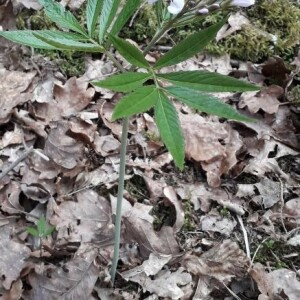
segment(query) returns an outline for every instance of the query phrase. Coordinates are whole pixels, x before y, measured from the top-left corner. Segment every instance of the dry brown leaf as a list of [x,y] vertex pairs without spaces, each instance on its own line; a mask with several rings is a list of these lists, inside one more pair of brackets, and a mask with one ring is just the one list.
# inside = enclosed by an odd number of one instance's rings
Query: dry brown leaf
[[280,103],[277,98],[281,97],[284,93],[284,89],[282,87],[274,85],[271,85],[263,90],[259,93],[251,92],[244,93],[241,97],[241,99],[239,103],[239,107],[245,109],[246,105],[251,113],[256,113],[261,109],[265,112],[269,114],[273,114],[277,112],[279,107]]
[[263,177],[259,183],[254,184],[258,190],[260,194],[254,197],[253,198],[254,201],[259,204],[263,204],[264,208],[269,208],[281,200],[281,183],[279,182],[275,182],[267,178]]
[[[169,270],[165,270],[160,272],[155,276],[153,281],[145,271],[145,266],[141,266],[140,271],[134,270],[140,267],[138,267],[133,270],[130,270],[121,274],[124,279],[139,283],[142,287],[144,291],[149,291],[150,293],[154,293],[160,297],[168,297],[175,300],[180,298],[184,296],[184,293],[179,286],[183,286],[186,285],[192,281],[191,275],[185,272],[184,272],[183,268],[178,268],[177,272],[170,272]],[[163,262],[159,261],[159,268]],[[150,259],[149,260],[153,260],[154,256]],[[157,260],[154,262],[157,263]],[[146,264],[150,264],[150,262]]]
[[95,143],[95,150],[99,153],[104,157],[108,156],[109,155],[114,154],[117,152],[119,152],[120,146],[120,142],[111,135],[101,136],[96,135],[94,145]]
[[291,270],[285,269],[278,269],[271,272],[267,273],[264,268],[260,263],[256,263],[250,273],[253,279],[255,280],[262,295],[259,296],[259,299],[274,300],[280,299],[297,300],[299,299],[300,291],[300,282],[297,278],[297,274]]
[[20,300],[22,296],[23,290],[23,284],[21,280],[19,278],[17,281],[13,282],[13,283],[9,291],[3,294],[0,298],[2,300]]
[[200,220],[201,226],[201,230],[210,233],[218,232],[228,237],[229,237],[237,224],[237,223],[234,219],[225,217],[223,217],[215,210],[211,210],[210,213],[203,216],[201,216]]
[[47,122],[60,120],[63,117],[69,117],[79,112],[87,106],[91,101],[94,95],[95,91],[92,87],[88,88],[88,83],[76,78],[77,77],[72,77],[63,85],[57,85],[56,83],[53,89],[53,94],[54,98],[51,102],[43,103],[35,103],[35,112],[36,116],[47,121]]
[[0,251],[1,255],[0,260],[0,267],[1,283],[6,290],[10,290],[12,282],[17,280],[22,270],[25,266],[27,257],[28,259],[31,252],[29,248],[22,244],[16,242],[11,239],[11,234],[12,228],[8,225],[6,226],[2,226],[0,232]]
[[69,129],[69,123],[66,121],[59,121],[51,124],[51,129],[45,144],[44,153],[50,158],[58,165],[64,168],[68,169],[72,169],[81,165],[83,156],[84,148],[83,144],[68,136],[66,134]]
[[61,267],[56,267],[52,264],[44,266],[44,271],[42,274],[34,273],[29,274],[28,278],[32,289],[25,293],[24,300],[39,300],[43,299],[52,300],[65,299],[63,300],[88,299],[89,295],[91,294],[99,274],[99,269],[94,260],[97,255],[98,249],[90,245],[82,244],[72,259]]
[[209,185],[216,187],[220,185],[220,176],[227,173],[236,163],[236,152],[241,148],[242,144],[238,132],[234,130],[228,125],[210,121],[208,121],[202,117],[196,114],[186,114],[180,113],[179,116],[185,137],[185,148],[186,156],[190,159],[201,162],[203,169],[207,171],[207,178]]
[[146,205],[139,203],[135,203],[133,207],[125,212],[123,217],[125,228],[125,239],[129,241],[129,242],[133,241],[138,243],[140,251],[142,257],[148,257],[150,253],[157,252],[163,254],[177,254],[179,251],[179,247],[177,242],[175,238],[175,233],[173,228],[167,226],[163,226],[159,232],[154,231],[153,226],[153,217],[149,213],[153,206]]
[[181,203],[178,199],[175,191],[173,188],[173,187],[168,186],[163,189],[163,193],[164,195],[170,202],[175,208],[176,214],[176,219],[175,223],[173,227],[175,231],[175,232],[179,232],[183,225],[185,216],[184,210]]
[[229,240],[225,240],[220,244],[215,246],[203,254],[199,257],[194,255],[189,254],[184,257],[182,261],[182,265],[190,272],[195,275],[204,275],[209,276],[227,285],[233,277],[240,277],[246,272],[249,261],[246,255],[239,247],[236,243]]
[[101,197],[93,190],[86,190],[76,193],[76,201],[66,201],[54,208],[55,215],[50,218],[50,224],[55,225],[58,233],[58,240],[66,240],[70,242],[86,242],[99,241],[111,233],[112,227],[113,229],[111,218],[111,210],[108,202],[105,198]]
[[8,71],[4,69],[0,69],[0,92],[1,90],[0,105],[1,108],[0,113],[0,124],[5,123],[9,120],[9,117],[12,112],[13,108],[30,100],[31,96],[30,85],[36,75],[36,71],[25,73],[17,71]]
[[[246,173],[254,174],[259,177],[264,177],[265,173],[272,172],[276,174],[281,178],[282,178],[292,185],[294,182],[289,175],[283,172],[280,168],[277,161],[278,158],[287,155],[297,155],[298,153],[292,149],[277,141],[271,139],[262,141],[262,145],[256,149],[256,153],[251,154],[255,157],[249,160],[248,165],[242,170]],[[276,155],[274,156],[269,154],[275,151]]]

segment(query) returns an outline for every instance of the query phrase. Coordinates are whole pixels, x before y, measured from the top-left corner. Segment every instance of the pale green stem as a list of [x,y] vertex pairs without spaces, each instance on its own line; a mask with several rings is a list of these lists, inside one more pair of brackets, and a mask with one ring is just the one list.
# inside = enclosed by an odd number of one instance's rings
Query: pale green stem
[[[125,170],[126,155],[128,128],[128,118],[124,118],[123,120],[121,142],[120,162],[119,171],[118,190],[117,197],[117,203],[115,221],[114,246],[114,251],[112,263],[111,272],[110,270],[112,284],[114,284],[119,256],[119,248],[121,232],[121,222],[122,204],[124,188]],[[157,33],[152,39],[146,48],[144,49],[143,54],[146,55],[157,41],[170,29],[172,24],[176,20],[174,19],[164,26]],[[122,72],[127,72],[123,67],[114,57],[108,50],[106,54],[113,62]]]
[[115,278],[116,272],[119,256],[119,248],[121,232],[121,222],[122,204],[124,188],[125,171],[126,157],[127,140],[128,130],[128,118],[124,118],[122,127],[121,146],[120,159],[119,174],[118,187],[117,202],[115,222],[114,248],[114,253],[112,262],[111,273],[111,280],[114,285]]

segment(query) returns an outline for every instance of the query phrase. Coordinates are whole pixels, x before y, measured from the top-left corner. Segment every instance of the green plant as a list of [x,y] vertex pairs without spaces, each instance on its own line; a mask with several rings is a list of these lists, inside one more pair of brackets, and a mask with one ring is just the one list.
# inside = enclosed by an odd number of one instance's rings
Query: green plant
[[55,226],[53,226],[47,227],[46,221],[44,217],[41,217],[38,221],[36,227],[27,227],[26,229],[28,233],[35,237],[37,237],[41,239],[46,238],[49,234],[50,236],[55,229]]
[[[112,280],[114,282],[119,254],[122,200],[124,187],[125,161],[128,126],[128,117],[154,108],[155,119],[162,140],[172,155],[176,166],[183,170],[184,164],[184,141],[173,98],[197,110],[225,118],[246,121],[253,120],[240,114],[230,106],[208,93],[217,92],[252,91],[259,88],[243,81],[215,73],[200,71],[161,73],[161,69],[187,60],[203,50],[206,46],[216,35],[227,19],[221,21],[201,31],[188,36],[165,54],[159,58],[153,66],[149,64],[145,57],[154,44],[162,38],[171,28],[185,25],[205,3],[210,4],[215,1],[176,1],[182,4],[181,10],[173,14],[170,8],[173,2],[169,5],[163,0],[156,1],[155,6],[158,27],[155,34],[143,52],[124,39],[118,37],[119,32],[127,21],[141,4],[143,0],[131,1],[126,1],[116,19],[115,17],[121,0],[88,0],[86,11],[86,29],[81,24],[71,12],[67,10],[59,3],[52,0],[39,0],[45,9],[45,13],[56,25],[70,31],[50,30],[28,30],[4,32],[0,32],[2,36],[15,42],[41,49],[52,50],[71,51],[69,50],[106,54],[120,70],[121,74],[114,75],[104,80],[91,82],[92,84],[126,94],[115,107],[112,120],[123,118],[123,125],[121,141],[121,155],[118,188],[118,195],[115,228],[115,240],[114,255],[111,272]],[[128,71],[118,62],[113,53],[109,51],[111,44],[132,66]],[[143,68],[142,72],[136,72],[136,68]]]

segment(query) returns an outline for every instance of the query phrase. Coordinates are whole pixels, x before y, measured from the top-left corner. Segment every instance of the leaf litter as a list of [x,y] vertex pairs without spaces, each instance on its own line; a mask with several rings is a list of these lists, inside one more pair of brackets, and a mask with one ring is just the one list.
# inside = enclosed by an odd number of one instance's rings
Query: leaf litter
[[[298,256],[300,215],[299,186],[300,170],[298,124],[299,111],[295,103],[286,101],[290,88],[297,84],[298,56],[294,61],[294,74],[279,57],[260,65],[239,62],[239,68],[234,67],[229,55],[219,58],[203,55],[172,67],[165,68],[164,72],[184,70],[206,70],[243,77],[264,86],[261,92],[236,94],[219,92],[220,99],[258,120],[252,123],[228,121],[192,111],[184,106],[176,105],[186,140],[186,168],[182,173],[177,170],[162,143],[151,112],[142,114],[130,119],[126,179],[128,183],[124,196],[120,265],[115,289],[111,288],[109,270],[113,249],[115,198],[118,176],[121,124],[111,121],[112,111],[121,96],[103,89],[90,87],[88,80],[101,79],[115,72],[113,65],[104,58],[85,57],[86,70],[82,77],[67,78],[59,72],[59,68],[47,69],[45,60],[34,59],[38,64],[19,53],[30,53],[24,48],[16,47],[8,51],[10,44],[5,42],[1,51],[0,168],[3,175],[0,180],[1,272],[1,299],[232,299],[237,296],[244,299],[298,299],[300,261]],[[55,226],[55,231],[41,242],[41,250],[37,240],[25,231],[42,216],[46,216],[47,224]],[[237,30],[246,19],[238,14],[231,16],[229,30],[220,33],[220,37]],[[11,2],[14,7],[39,8],[37,1],[20,0]],[[5,30],[13,27],[15,19],[11,11],[0,23]],[[77,9],[83,1],[64,1],[72,9]],[[8,12],[13,6],[1,3],[2,10]],[[16,161],[23,156],[18,164],[8,169]],[[150,58],[155,63],[155,55]]]

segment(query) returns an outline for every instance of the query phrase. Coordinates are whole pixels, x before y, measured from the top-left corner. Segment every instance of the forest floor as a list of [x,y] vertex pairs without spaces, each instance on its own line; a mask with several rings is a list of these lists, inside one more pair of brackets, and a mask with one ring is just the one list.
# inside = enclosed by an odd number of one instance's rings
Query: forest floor
[[[218,98],[257,120],[251,123],[224,120],[196,112],[176,103],[186,142],[186,165],[182,172],[175,167],[172,158],[161,141],[151,112],[138,115],[130,119],[127,155],[126,180],[123,209],[123,226],[120,258],[115,288],[111,288],[109,272],[113,249],[113,215],[115,211],[120,149],[121,123],[111,121],[112,111],[120,96],[104,89],[92,87],[88,82],[105,78],[118,71],[105,56],[83,57],[85,67],[81,76],[69,77],[61,70],[59,61],[50,61],[47,57],[0,38],[0,206],[0,284],[0,292],[2,300],[113,299],[223,299],[300,300],[300,200],[299,109],[289,89],[300,84],[300,52],[289,65],[278,56],[260,64],[232,60],[229,55],[218,57],[203,54],[166,70],[205,70],[233,76],[261,86],[261,92],[219,93]],[[0,4],[0,25],[5,30],[15,28],[18,14],[12,12],[16,1]],[[28,233],[28,228],[44,227],[43,216],[47,223],[42,239]],[[35,0],[18,1],[18,12],[21,4],[37,9]],[[159,53],[153,50],[146,58],[154,63]],[[45,233],[49,226],[55,226],[53,232]],[[118,57],[123,66],[128,64]]]

